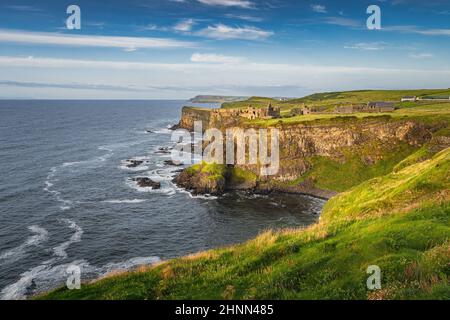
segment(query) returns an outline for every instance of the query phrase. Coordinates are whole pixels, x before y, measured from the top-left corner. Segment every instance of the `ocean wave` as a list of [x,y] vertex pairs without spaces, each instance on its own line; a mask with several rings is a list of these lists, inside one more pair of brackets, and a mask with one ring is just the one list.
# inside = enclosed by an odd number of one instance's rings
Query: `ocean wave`
[[172,183],[174,187],[179,193],[183,193],[188,195],[190,198],[194,199],[213,200],[219,199],[217,198],[219,197],[208,194],[199,195],[195,195],[190,191],[183,188],[179,187]]
[[149,167],[144,165],[140,165],[135,167],[129,167],[126,165],[122,165],[118,167],[122,170],[133,172],[139,172],[149,170]]
[[61,221],[65,222],[68,226],[70,229],[74,230],[74,232],[68,241],[64,242],[56,247],[53,248],[54,254],[59,257],[62,258],[67,258],[67,254],[66,251],[70,245],[74,244],[72,243],[80,242],[83,233],[83,229],[77,225],[74,221],[67,219],[61,219]]
[[24,299],[30,295],[44,292],[65,284],[69,276],[67,272],[68,268],[72,266],[76,266],[80,268],[82,282],[88,280],[103,277],[112,272],[117,271],[124,271],[132,269],[142,265],[151,265],[161,261],[159,257],[153,256],[148,257],[137,257],[119,262],[111,262],[99,267],[90,265],[86,260],[76,260],[70,263],[54,265],[56,259],[50,259],[35,267],[21,274],[19,280],[3,288],[0,294],[0,300],[19,300]]
[[[118,167],[123,170],[137,172],[142,171],[149,170],[149,167],[147,165],[151,159],[149,156],[136,156],[138,157],[128,158],[130,159],[121,160],[121,165]],[[142,163],[133,167],[129,167],[129,165],[134,161],[142,161]]]
[[154,130],[153,133],[160,134],[171,134],[173,131],[168,128],[161,128],[163,129]]
[[128,270],[134,268],[138,266],[147,265],[151,265],[159,262],[162,260],[156,256],[151,256],[149,257],[137,257],[133,258],[120,262],[112,262],[105,265],[97,269],[97,273],[101,276],[114,271],[121,271]]
[[64,211],[70,209],[73,204],[73,201],[65,199],[61,196],[61,192],[57,190],[52,189],[54,186],[54,182],[58,181],[59,180],[55,178],[55,176],[58,171],[58,167],[52,167],[44,182],[45,186],[43,190],[51,194],[55,197],[57,201],[61,203],[60,209]]
[[114,200],[107,200],[101,201],[105,203],[120,204],[128,204],[141,203],[147,201],[146,199],[132,199],[130,200],[126,199],[122,200],[116,199],[112,199]]
[[[68,258],[66,251],[71,244],[81,241],[83,230],[74,221],[67,219],[61,219],[61,221],[67,224],[69,228],[75,231],[72,235],[69,240],[53,248],[54,257],[45,261],[40,265],[33,268],[21,274],[18,281],[4,288],[0,293],[0,300],[23,299],[28,295],[30,286],[31,287],[41,288],[41,291],[47,290],[55,286],[57,280],[67,278],[67,267],[74,264],[88,266],[88,265],[83,259],[69,264],[64,264],[53,266],[59,261]],[[40,229],[33,228],[34,231],[39,231],[42,237],[45,233],[38,227]]]
[[32,246],[37,246],[44,242],[48,240],[48,232],[47,230],[36,225],[28,226],[28,229],[35,234],[29,237],[20,245],[1,254],[0,255],[0,264],[9,263],[13,262],[18,260],[24,256],[28,248]]

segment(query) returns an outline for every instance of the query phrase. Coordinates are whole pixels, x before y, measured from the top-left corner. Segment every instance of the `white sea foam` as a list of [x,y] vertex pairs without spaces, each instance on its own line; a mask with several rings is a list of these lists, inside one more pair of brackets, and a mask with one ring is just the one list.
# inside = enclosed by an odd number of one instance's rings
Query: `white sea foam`
[[[141,156],[139,157],[135,157],[130,159],[122,160],[121,161],[121,165],[118,167],[123,170],[136,172],[148,170],[150,168],[146,165],[150,159],[148,156]],[[133,167],[129,167],[128,165],[132,164],[132,160],[143,161],[143,163],[137,166]]]
[[67,219],[61,219],[61,221],[65,222],[74,232],[68,241],[64,242],[56,247],[53,248],[54,254],[59,257],[63,258],[67,258],[67,254],[66,251],[71,244],[81,241],[81,238],[83,233],[83,229],[77,225],[74,221]]
[[163,128],[161,129],[160,129],[153,131],[154,133],[159,134],[171,134],[172,132],[173,131],[168,128]]
[[47,230],[36,225],[33,225],[28,227],[28,229],[35,234],[29,237],[20,245],[12,249],[6,251],[0,255],[0,264],[6,263],[10,263],[16,261],[24,256],[28,248],[32,246],[37,246],[44,242],[48,240],[48,234]]
[[219,199],[217,198],[219,197],[208,194],[199,195],[195,195],[191,192],[188,190],[178,187],[177,186],[177,190],[178,192],[187,194],[190,198],[195,199],[212,200],[214,200]]
[[99,268],[97,268],[97,273],[100,275],[104,275],[113,271],[128,270],[134,268],[138,266],[147,265],[151,265],[161,261],[159,257],[153,256],[149,256],[151,257],[138,257],[132,258],[128,260],[120,262],[115,262],[109,263]]
[[129,167],[126,165],[122,165],[118,167],[122,170],[134,172],[138,172],[145,171],[149,169],[149,167],[144,165],[140,165],[135,167]]
[[174,187],[167,183],[161,182],[161,188],[157,189],[154,189],[150,187],[140,187],[137,183],[137,182],[130,179],[126,179],[126,185],[131,188],[139,192],[146,193],[154,193],[159,194],[172,195],[176,193],[176,191]]
[[101,202],[116,204],[128,204],[141,203],[147,201],[146,199],[129,199],[131,200],[126,199],[122,200],[118,199],[115,199],[111,200],[105,200]]
[[[81,281],[104,276],[113,271],[122,271],[131,269],[143,265],[150,265],[159,262],[161,258],[154,256],[150,257],[138,257],[120,262],[111,262],[99,267],[90,265],[86,260],[76,260],[70,263],[55,265],[53,264],[59,260],[54,258],[44,262],[40,265],[33,268],[21,274],[18,281],[7,286],[0,291],[0,300],[16,300],[25,299],[28,294],[43,292],[64,284],[69,276],[67,272],[68,267],[74,265],[81,268]],[[31,293],[29,291],[32,284],[36,287]]]
[[[45,261],[40,265],[33,268],[21,274],[18,281],[4,288],[0,293],[0,299],[4,300],[19,299],[24,299],[30,286],[34,285],[42,290],[48,290],[67,278],[66,270],[69,265],[88,266],[88,264],[83,260],[76,261],[69,264],[63,264],[54,266],[55,263],[68,257],[66,251],[71,244],[81,241],[81,237],[83,233],[82,228],[77,225],[74,221],[67,219],[60,219],[71,229],[75,231],[68,241],[64,242],[58,246],[53,248],[54,253],[54,257]],[[39,231],[42,237],[47,235],[42,228],[32,226],[34,231]],[[28,239],[32,242],[36,242],[32,240]]]
[[[44,182],[45,186],[43,190],[51,194],[55,197],[57,201],[61,203],[60,209],[64,211],[70,209],[73,204],[73,201],[64,199],[61,195],[61,192],[53,189],[54,185],[54,182],[59,181],[55,177],[58,171],[58,167],[52,167]],[[63,164],[61,167],[65,166]]]

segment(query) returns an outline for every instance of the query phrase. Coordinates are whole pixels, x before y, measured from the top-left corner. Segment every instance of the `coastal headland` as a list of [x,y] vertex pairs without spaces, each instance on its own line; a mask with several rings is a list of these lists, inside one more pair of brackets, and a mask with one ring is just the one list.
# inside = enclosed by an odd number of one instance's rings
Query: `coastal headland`
[[[203,162],[183,170],[175,180],[178,184],[195,193],[221,194],[231,190],[246,190],[250,192],[283,192],[304,193],[329,199],[322,212],[319,222],[306,228],[264,232],[256,238],[241,244],[211,250],[112,275],[83,285],[80,290],[58,289],[35,298],[42,299],[449,299],[450,221],[450,103],[441,99],[402,101],[404,96],[432,97],[450,94],[450,90],[416,90],[412,91],[362,91],[323,93],[287,101],[258,97],[223,104],[221,109],[230,109],[231,118],[227,112],[185,106],[178,128],[192,130],[193,121],[202,121],[204,128],[215,127],[221,130],[238,125],[243,128],[277,128],[280,132],[280,171],[270,178],[259,175],[258,165],[224,165]],[[374,290],[367,286],[368,268],[375,265],[382,271],[381,288]],[[278,109],[280,115],[260,117],[234,116],[240,113],[247,115],[250,108],[270,108]],[[371,105],[377,110],[370,112],[363,106]],[[350,114],[344,105],[354,105]]]

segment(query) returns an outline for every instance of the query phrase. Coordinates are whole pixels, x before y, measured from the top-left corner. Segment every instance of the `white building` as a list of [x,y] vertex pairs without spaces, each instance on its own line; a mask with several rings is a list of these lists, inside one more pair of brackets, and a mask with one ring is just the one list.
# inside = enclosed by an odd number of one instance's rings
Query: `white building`
[[404,102],[415,102],[419,99],[415,96],[405,96],[403,97],[402,97],[401,101]]

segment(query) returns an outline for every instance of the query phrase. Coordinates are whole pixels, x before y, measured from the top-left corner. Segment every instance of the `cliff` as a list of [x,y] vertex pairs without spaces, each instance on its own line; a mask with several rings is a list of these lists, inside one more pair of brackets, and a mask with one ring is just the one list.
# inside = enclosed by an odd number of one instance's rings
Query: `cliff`
[[259,165],[247,165],[223,166],[220,170],[216,167],[213,171],[208,164],[199,164],[184,171],[175,180],[179,185],[196,193],[221,194],[227,190],[240,189],[266,193],[273,191],[304,193],[326,198],[350,188],[368,179],[388,173],[402,160],[431,140],[433,131],[440,129],[439,125],[434,126],[417,121],[402,119],[395,120],[385,116],[360,118],[352,117],[340,117],[326,121],[297,123],[276,122],[268,126],[263,123],[245,122],[232,118],[228,123],[223,121],[219,122],[204,110],[185,108],[179,125],[189,130],[193,128],[193,122],[199,120],[203,122],[204,129],[217,126],[225,133],[226,129],[238,124],[243,129],[276,128],[280,131],[280,167],[278,173],[272,176],[261,176]]
[[205,128],[209,127],[210,121],[211,113],[210,109],[202,108],[190,107],[186,106],[182,108],[182,112],[181,116],[180,121],[173,129],[179,128],[184,129],[191,131],[195,130],[194,129],[194,121],[201,121],[204,129]]

